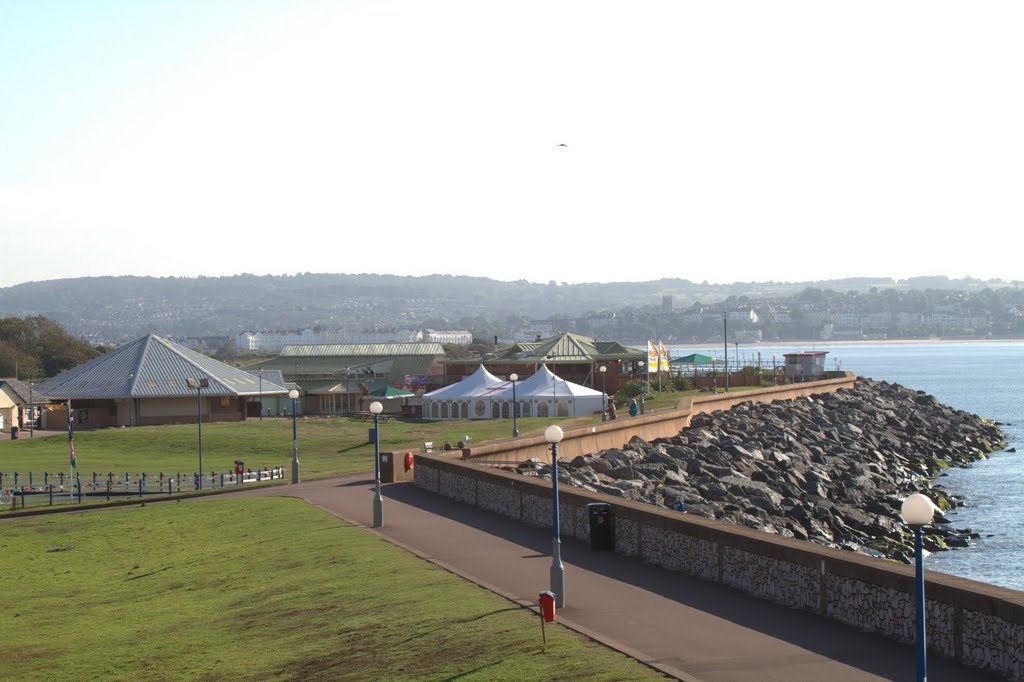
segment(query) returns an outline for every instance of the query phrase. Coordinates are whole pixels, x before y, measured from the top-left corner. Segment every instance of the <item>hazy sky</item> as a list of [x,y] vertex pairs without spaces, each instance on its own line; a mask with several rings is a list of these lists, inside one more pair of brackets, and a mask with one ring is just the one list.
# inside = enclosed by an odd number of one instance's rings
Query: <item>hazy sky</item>
[[575,2],[223,0],[0,0],[0,286],[54,278],[110,274],[177,276],[314,272],[481,275],[506,280],[585,282],[679,277],[714,282],[823,279],[850,276],[944,275],[1023,279],[1024,179],[1024,3],[1015,2],[684,2]]

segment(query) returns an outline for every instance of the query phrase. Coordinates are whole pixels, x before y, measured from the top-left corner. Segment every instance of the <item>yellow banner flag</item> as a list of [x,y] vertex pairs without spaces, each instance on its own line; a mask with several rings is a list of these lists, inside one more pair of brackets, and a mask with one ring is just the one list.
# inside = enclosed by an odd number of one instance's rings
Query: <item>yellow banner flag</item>
[[670,368],[669,361],[669,354],[662,341],[659,341],[659,372],[664,371],[668,372]]
[[657,349],[651,341],[648,341],[648,362],[647,373],[655,373],[658,371],[659,361],[659,354]]

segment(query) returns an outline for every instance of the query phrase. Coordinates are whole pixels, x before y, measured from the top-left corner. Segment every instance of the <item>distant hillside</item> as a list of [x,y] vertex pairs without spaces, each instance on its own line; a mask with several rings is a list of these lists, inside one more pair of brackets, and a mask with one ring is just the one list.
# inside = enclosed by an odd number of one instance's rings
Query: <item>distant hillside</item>
[[[526,320],[576,316],[597,311],[614,311],[643,306],[661,306],[663,296],[670,295],[677,310],[697,302],[714,303],[733,297],[766,298],[789,297],[811,286],[840,292],[915,285],[914,281],[900,282],[883,278],[854,278],[821,282],[788,283],[784,282],[713,284],[674,279],[639,282],[564,284],[555,283],[503,282],[486,278],[443,275],[408,277],[390,275],[305,273],[292,276],[258,276],[247,274],[226,277],[164,278],[126,276],[67,279],[27,283],[0,289],[0,317],[42,315],[63,325],[71,333],[94,342],[118,342],[151,333],[175,336],[231,336],[243,331],[292,330],[315,327],[358,331],[374,328],[460,327],[478,330],[491,328],[491,323],[513,326]],[[952,280],[942,277],[921,279],[928,288],[978,288],[988,285],[980,280]]]

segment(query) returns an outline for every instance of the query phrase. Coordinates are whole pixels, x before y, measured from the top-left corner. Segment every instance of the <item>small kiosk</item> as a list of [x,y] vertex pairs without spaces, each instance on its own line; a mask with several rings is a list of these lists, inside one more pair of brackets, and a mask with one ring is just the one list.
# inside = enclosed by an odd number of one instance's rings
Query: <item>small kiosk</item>
[[786,379],[791,382],[811,381],[823,378],[825,373],[825,358],[828,351],[807,351],[784,354],[785,361],[784,372]]

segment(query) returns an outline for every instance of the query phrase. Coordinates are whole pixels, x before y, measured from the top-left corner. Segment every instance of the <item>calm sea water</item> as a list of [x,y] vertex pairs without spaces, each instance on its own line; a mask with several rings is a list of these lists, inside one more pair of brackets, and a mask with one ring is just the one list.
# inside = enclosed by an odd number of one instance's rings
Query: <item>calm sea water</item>
[[[955,527],[969,527],[982,535],[970,548],[931,554],[924,563],[929,569],[1024,591],[1024,397],[1024,342],[933,343],[772,346],[729,346],[730,366],[735,358],[754,365],[759,351],[761,360],[770,367],[773,353],[781,366],[782,353],[809,350],[828,350],[826,368],[848,370],[862,376],[889,381],[929,393],[947,405],[1000,422],[1010,448],[1017,448],[1017,453],[1000,452],[969,467],[951,470],[938,481],[950,492],[964,501],[964,505],[946,516]],[[699,351],[722,358],[722,346],[715,348],[672,348],[670,354],[673,358]]]

